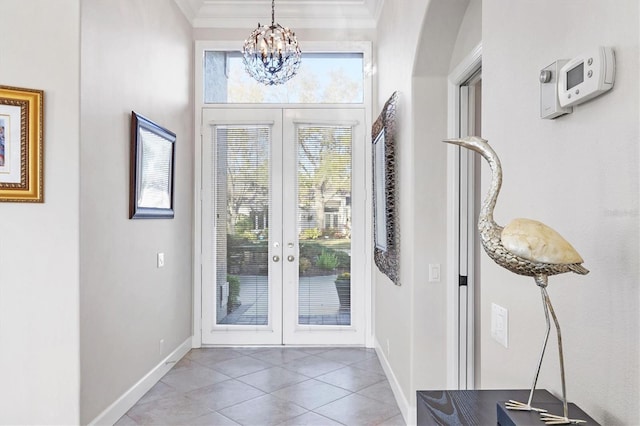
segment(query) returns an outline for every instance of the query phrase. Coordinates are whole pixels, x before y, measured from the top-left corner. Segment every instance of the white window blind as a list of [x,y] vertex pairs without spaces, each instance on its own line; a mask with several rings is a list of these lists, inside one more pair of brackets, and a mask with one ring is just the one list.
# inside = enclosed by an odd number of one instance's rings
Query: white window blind
[[352,160],[351,156],[352,130],[350,126],[332,126],[298,125],[297,138],[298,220],[299,244],[300,248],[299,261],[298,317],[300,325],[351,325],[351,289],[350,282],[351,260],[351,184]]

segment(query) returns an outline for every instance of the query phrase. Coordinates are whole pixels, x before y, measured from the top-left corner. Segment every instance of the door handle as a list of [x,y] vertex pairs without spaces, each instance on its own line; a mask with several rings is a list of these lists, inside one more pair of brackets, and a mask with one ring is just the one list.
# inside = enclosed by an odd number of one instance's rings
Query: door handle
[[273,257],[273,261],[275,262],[279,262],[280,258],[278,255],[274,255]]
[[287,259],[289,262],[293,262],[295,259],[296,258],[292,255],[289,255],[287,258]]

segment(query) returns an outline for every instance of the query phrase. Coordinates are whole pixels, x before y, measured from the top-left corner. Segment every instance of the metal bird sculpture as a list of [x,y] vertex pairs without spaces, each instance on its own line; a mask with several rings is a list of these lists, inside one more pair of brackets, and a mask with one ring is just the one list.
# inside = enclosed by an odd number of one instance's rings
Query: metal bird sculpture
[[[573,424],[586,423],[582,420],[569,419],[565,380],[561,333],[559,324],[546,289],[549,276],[569,272],[585,275],[590,271],[582,266],[583,260],[574,248],[554,230],[540,222],[528,219],[515,219],[503,228],[494,222],[493,213],[502,182],[502,169],[498,156],[486,140],[474,136],[461,139],[448,139],[443,142],[457,145],[477,152],[488,162],[491,170],[491,183],[486,199],[483,201],[478,221],[481,243],[488,256],[499,265],[516,274],[533,277],[536,283],[540,287],[547,327],[527,404],[511,400],[506,405],[507,409],[539,412],[542,420],[547,424]],[[542,409],[532,407],[531,404],[550,332],[550,313],[556,328],[559,352],[563,402],[563,416],[551,415]]]

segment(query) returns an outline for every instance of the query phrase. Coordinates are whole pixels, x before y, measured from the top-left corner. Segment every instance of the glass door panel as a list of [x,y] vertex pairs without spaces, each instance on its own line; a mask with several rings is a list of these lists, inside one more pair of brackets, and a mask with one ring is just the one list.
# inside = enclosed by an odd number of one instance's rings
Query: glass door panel
[[351,162],[352,125],[312,125],[302,124],[297,127],[296,137],[297,159],[297,205],[299,256],[298,281],[298,324],[311,325],[351,325],[351,287],[350,283],[351,261]]
[[244,125],[219,125],[215,127],[216,163],[216,201],[215,212],[218,223],[216,235],[216,300],[221,302],[216,314],[216,324],[268,325],[268,247],[270,192],[270,141],[271,126],[265,125],[250,126]]

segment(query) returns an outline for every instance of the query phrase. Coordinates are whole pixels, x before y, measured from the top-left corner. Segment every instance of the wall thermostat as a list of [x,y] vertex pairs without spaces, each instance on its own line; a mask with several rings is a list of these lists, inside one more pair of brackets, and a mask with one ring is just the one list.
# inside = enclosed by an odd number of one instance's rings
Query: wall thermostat
[[567,107],[580,104],[600,95],[612,88],[614,84],[615,74],[615,56],[612,47],[599,47],[595,49],[570,60],[562,66],[559,73],[558,80],[558,93],[559,103],[561,107]]

